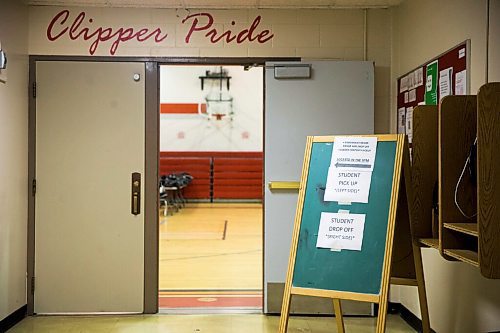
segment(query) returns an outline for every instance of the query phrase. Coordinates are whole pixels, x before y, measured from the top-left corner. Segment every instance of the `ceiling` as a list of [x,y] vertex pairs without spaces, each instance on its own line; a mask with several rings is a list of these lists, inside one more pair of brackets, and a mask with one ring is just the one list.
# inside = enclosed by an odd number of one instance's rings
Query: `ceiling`
[[26,2],[31,5],[75,6],[122,7],[153,8],[185,8],[189,9],[204,8],[218,8],[222,9],[245,8],[271,8],[286,9],[309,8],[325,9],[330,8],[385,8],[397,5],[403,0],[140,0],[142,1],[132,0],[27,0]]

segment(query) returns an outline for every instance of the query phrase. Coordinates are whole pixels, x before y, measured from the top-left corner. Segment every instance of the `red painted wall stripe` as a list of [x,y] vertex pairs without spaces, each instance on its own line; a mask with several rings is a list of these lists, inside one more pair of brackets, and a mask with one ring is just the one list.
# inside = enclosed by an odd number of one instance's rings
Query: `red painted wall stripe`
[[[160,106],[160,113],[165,114],[199,114],[198,107],[200,104],[196,103],[161,103]],[[206,113],[206,104],[202,102],[201,107],[201,111],[202,113]]]

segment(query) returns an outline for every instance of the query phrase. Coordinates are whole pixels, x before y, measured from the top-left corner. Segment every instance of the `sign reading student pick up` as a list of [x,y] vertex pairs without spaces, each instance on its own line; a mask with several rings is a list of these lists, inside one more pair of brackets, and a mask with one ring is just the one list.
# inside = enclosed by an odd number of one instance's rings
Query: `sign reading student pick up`
[[371,177],[375,161],[377,142],[377,137],[336,137],[334,144],[325,190],[324,201],[337,201],[340,203],[349,203],[353,202],[368,203],[369,193],[371,182]]

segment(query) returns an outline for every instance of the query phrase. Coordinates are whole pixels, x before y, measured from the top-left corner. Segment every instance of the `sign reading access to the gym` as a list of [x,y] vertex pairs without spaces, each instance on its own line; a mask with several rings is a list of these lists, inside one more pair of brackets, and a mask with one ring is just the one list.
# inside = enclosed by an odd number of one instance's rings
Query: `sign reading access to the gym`
[[340,203],[349,203],[353,202],[368,203],[369,193],[371,182],[371,177],[375,161],[377,142],[377,137],[336,137],[334,144],[325,190],[324,201],[337,201]]
[[316,247],[321,248],[329,248],[335,250],[352,250],[361,251],[365,219],[365,214],[333,213],[322,212],[321,214],[320,223]]

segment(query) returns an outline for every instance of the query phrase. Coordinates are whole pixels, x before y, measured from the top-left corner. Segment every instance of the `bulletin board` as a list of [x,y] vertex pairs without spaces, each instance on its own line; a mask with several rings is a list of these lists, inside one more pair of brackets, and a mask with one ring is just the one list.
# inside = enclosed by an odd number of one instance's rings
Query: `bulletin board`
[[[441,98],[447,95],[465,95],[470,93],[470,82],[469,78],[470,58],[470,40],[466,40],[458,45],[407,73],[397,79],[397,118],[398,122],[397,133],[407,134],[410,144],[412,140],[413,124],[412,120],[413,108],[419,105],[438,105]],[[434,85],[428,78],[434,77]]]

